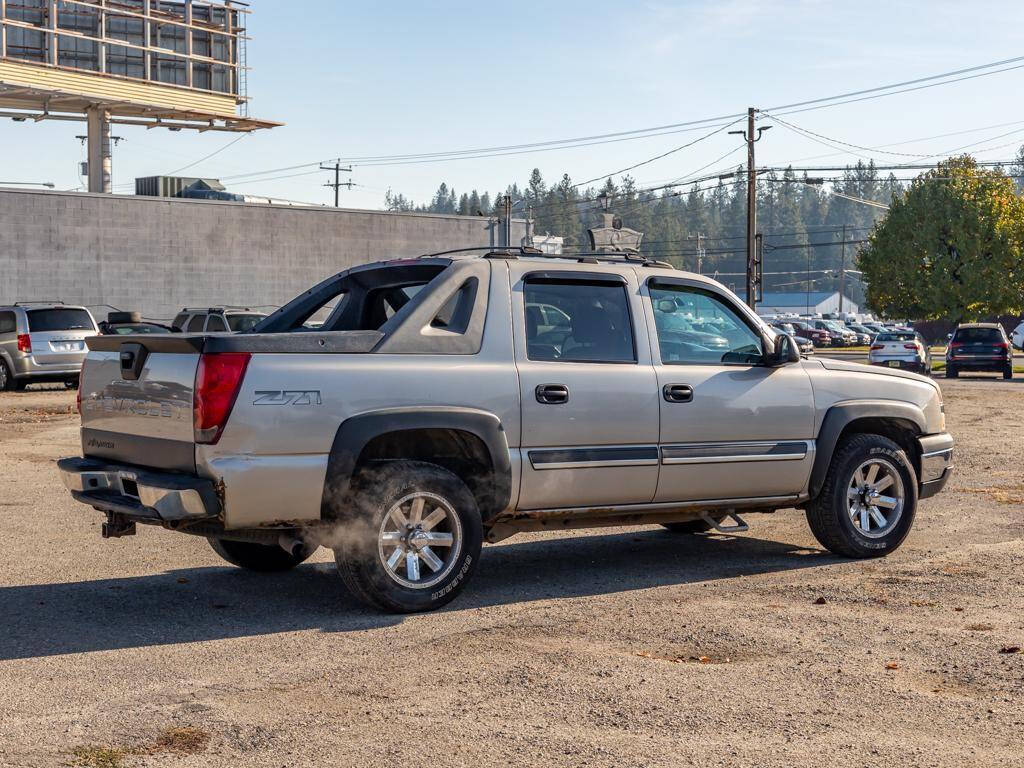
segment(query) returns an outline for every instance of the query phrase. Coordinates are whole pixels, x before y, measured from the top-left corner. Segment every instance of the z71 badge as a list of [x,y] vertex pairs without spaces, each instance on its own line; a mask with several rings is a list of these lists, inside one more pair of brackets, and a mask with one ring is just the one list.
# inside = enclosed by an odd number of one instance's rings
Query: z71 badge
[[271,391],[256,391],[253,405],[297,406],[318,405],[322,404],[320,391],[316,390],[301,391],[279,390]]

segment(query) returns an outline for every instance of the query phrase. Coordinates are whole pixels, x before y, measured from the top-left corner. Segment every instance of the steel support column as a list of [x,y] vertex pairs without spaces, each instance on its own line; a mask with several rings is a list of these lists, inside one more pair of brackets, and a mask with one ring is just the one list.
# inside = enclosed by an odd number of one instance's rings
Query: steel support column
[[87,110],[88,138],[88,160],[89,180],[88,191],[99,193],[112,193],[112,167],[109,111],[94,107]]

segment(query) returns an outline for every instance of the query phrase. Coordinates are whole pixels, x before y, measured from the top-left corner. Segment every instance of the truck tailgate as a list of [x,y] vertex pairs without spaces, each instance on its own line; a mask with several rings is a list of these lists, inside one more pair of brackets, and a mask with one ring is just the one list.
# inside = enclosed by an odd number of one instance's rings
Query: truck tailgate
[[156,337],[150,336],[97,337],[89,340],[90,349],[83,367],[80,381],[83,455],[158,469],[194,473],[195,469],[195,450],[193,426],[193,392],[203,337],[176,336]]

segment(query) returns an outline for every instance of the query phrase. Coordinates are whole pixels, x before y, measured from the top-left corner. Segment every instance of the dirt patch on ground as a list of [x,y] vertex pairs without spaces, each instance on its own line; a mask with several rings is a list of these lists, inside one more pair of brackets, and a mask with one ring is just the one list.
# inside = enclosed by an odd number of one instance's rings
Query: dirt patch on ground
[[[0,765],[37,768],[76,764],[90,768],[391,765],[482,766],[740,766],[750,768],[1023,766],[1024,698],[1024,514],[1019,467],[1024,435],[1024,382],[967,377],[942,381],[949,428],[957,440],[955,473],[944,493],[921,503],[912,533],[899,551],[883,559],[857,562],[834,557],[817,547],[800,512],[750,517],[751,533],[738,536],[678,536],[656,527],[522,536],[485,548],[475,580],[457,602],[437,613],[397,618],[368,611],[346,594],[327,549],[288,574],[252,574],[228,566],[199,538],[141,527],[136,537],[104,542],[98,533],[102,515],[72,502],[56,475],[53,460],[80,451],[73,392],[0,393],[0,524],[5,542],[0,598],[5,624],[0,636]],[[154,723],[187,724],[158,732]]]

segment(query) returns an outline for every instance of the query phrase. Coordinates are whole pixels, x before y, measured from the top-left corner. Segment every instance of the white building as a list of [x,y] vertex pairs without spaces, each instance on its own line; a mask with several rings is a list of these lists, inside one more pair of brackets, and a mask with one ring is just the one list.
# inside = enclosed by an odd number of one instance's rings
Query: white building
[[[840,295],[838,291],[812,291],[810,292],[766,292],[763,296],[763,300],[757,304],[756,310],[759,315],[767,316],[793,314],[794,315],[840,313]],[[860,314],[860,307],[848,297],[844,296],[842,302],[842,313],[847,314]]]

